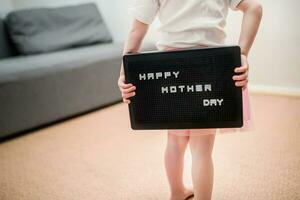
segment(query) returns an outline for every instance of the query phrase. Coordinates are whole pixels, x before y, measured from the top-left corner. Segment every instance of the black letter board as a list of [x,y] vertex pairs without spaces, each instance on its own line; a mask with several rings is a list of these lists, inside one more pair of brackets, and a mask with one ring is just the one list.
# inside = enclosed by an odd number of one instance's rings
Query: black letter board
[[159,51],[129,54],[123,56],[126,83],[131,83],[136,86],[136,95],[130,98],[129,110],[131,125],[132,129],[177,129],[210,128],[234,128],[243,126],[242,101],[242,91],[240,87],[235,86],[235,82],[231,79],[234,74],[234,68],[241,66],[240,46],[227,46],[225,47],[219,47],[195,49],[167,51]]

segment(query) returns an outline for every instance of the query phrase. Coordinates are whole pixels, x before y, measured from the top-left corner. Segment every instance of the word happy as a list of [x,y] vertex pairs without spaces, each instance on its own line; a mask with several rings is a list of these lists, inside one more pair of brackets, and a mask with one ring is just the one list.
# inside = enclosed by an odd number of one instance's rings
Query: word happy
[[171,72],[170,71],[166,72],[161,72],[151,73],[147,73],[139,74],[139,80],[149,80],[153,79],[151,80],[158,79],[165,79],[172,78],[174,75],[175,79],[176,77],[177,79],[180,72],[179,71],[175,71]]

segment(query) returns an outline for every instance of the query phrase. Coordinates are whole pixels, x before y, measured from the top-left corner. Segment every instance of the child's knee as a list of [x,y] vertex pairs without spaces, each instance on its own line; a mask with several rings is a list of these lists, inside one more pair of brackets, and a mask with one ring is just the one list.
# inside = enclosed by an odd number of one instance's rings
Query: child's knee
[[199,159],[211,159],[212,153],[213,148],[214,144],[215,135],[205,135],[201,136],[190,136],[190,138],[189,143],[192,156],[193,157]]
[[186,148],[186,147],[188,143],[189,138],[188,136],[180,135],[182,134],[186,134],[186,130],[178,131],[180,130],[168,130],[168,146],[170,146],[176,148]]

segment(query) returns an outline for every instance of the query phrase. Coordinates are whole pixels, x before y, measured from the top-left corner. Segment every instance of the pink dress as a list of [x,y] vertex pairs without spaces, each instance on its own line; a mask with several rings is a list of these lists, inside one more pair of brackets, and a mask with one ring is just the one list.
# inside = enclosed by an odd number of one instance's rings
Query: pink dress
[[[251,110],[250,107],[250,101],[248,89],[247,87],[242,90],[243,108],[243,117],[244,123],[243,127],[239,128],[228,128],[208,129],[177,129],[179,130],[174,129],[170,130],[174,134],[180,136],[193,135],[214,134],[234,133],[239,132],[244,132],[253,131],[254,127]],[[191,49],[189,48],[180,48],[170,47],[166,47],[165,46],[164,51],[180,50],[187,49]],[[207,47],[202,45],[198,45],[192,48],[196,48]]]

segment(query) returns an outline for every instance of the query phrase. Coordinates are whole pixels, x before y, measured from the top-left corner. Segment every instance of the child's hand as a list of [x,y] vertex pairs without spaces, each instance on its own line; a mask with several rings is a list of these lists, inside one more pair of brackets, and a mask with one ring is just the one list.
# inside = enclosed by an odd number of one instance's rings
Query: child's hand
[[240,67],[235,68],[234,72],[238,74],[239,75],[235,75],[232,77],[235,81],[235,85],[238,87],[242,87],[242,89],[245,89],[247,87],[248,79],[248,70],[249,68],[247,58],[245,55],[241,55],[241,62],[242,66]]
[[118,85],[120,90],[122,94],[123,100],[124,103],[129,104],[130,102],[130,100],[128,98],[135,96],[135,92],[133,91],[137,88],[131,84],[125,84],[125,75],[120,75],[118,82]]

